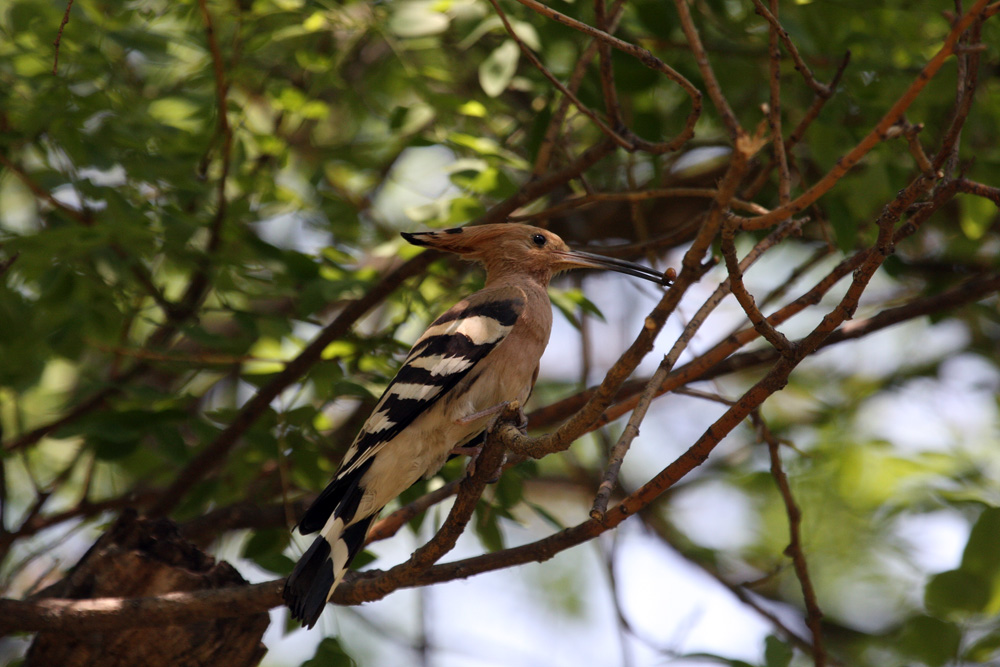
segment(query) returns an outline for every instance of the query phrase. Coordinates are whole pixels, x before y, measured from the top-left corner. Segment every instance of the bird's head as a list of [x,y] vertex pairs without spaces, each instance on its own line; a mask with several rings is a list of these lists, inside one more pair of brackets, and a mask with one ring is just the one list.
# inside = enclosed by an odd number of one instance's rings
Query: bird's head
[[459,254],[465,259],[479,261],[486,265],[489,279],[495,280],[507,275],[529,275],[546,283],[556,273],[575,268],[607,269],[641,278],[664,285],[670,283],[672,271],[667,276],[647,267],[617,259],[571,250],[559,236],[541,228],[517,223],[500,223],[460,228],[401,234],[409,243]]

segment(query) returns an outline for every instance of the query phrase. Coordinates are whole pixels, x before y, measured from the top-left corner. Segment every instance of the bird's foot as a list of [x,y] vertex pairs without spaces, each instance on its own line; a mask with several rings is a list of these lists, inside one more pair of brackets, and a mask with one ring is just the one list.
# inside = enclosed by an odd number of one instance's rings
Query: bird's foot
[[459,425],[467,425],[486,417],[494,415],[500,412],[510,404],[510,401],[505,401],[498,404],[465,416],[455,420],[455,423]]

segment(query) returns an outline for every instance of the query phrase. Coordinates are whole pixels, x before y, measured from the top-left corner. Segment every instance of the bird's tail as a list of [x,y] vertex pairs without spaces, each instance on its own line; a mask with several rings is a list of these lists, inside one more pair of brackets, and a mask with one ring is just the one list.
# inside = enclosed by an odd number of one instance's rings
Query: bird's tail
[[350,564],[364,544],[368,529],[378,512],[346,527],[340,517],[332,517],[300,560],[287,580],[283,592],[283,598],[290,610],[293,617],[310,629],[314,626],[333,592],[344,576]]

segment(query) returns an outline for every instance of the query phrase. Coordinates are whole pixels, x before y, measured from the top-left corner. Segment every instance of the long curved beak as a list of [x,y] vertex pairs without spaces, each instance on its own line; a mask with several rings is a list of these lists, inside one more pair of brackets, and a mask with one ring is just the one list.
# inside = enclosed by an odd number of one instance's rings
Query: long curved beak
[[665,274],[644,266],[615,258],[578,251],[559,252],[559,256],[565,263],[565,268],[585,268],[606,269],[644,279],[662,285],[670,285],[675,275],[674,271],[670,270]]

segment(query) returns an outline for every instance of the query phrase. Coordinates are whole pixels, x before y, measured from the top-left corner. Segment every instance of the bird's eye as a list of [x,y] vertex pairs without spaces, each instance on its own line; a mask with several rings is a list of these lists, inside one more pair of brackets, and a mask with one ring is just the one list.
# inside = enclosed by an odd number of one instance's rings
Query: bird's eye
[[547,240],[545,236],[541,234],[534,234],[531,238],[532,242],[538,247],[542,247],[546,244]]

